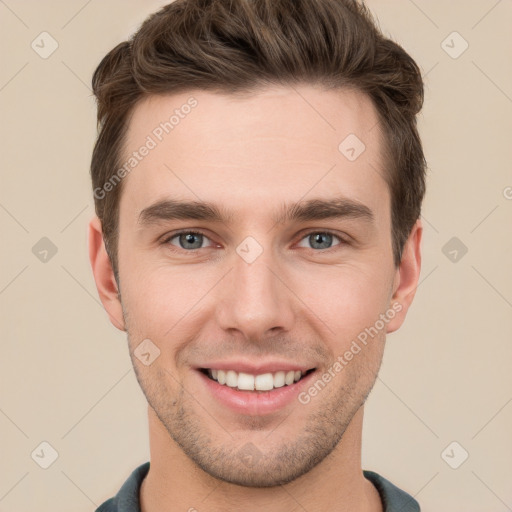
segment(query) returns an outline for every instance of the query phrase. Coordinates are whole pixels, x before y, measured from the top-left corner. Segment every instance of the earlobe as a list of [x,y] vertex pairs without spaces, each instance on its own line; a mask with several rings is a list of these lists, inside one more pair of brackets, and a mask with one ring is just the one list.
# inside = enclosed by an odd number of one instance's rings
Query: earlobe
[[122,307],[118,294],[118,290],[110,260],[104,244],[101,222],[97,216],[91,219],[88,228],[88,235],[89,257],[96,285],[100,299],[113,325],[120,330],[125,331]]
[[387,325],[387,334],[398,330],[404,321],[408,310],[413,300],[418,285],[421,266],[421,241],[423,228],[419,218],[412,228],[403,250],[402,257],[399,268],[397,269],[393,285],[394,292],[390,302],[393,309],[397,313],[391,321]]

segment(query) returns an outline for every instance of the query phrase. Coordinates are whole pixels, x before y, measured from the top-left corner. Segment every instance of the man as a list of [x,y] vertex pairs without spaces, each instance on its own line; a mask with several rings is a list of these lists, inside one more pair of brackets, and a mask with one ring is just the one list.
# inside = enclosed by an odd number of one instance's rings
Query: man
[[138,381],[148,401],[150,460],[135,470],[116,496],[97,509],[102,512],[215,511],[418,511],[417,501],[382,476],[361,469],[361,440],[364,403],[374,384],[382,359],[386,335],[401,327],[414,296],[420,271],[421,205],[425,188],[425,162],[415,118],[423,103],[423,85],[417,64],[397,45],[380,34],[364,4],[348,0],[178,0],[148,18],[130,41],[119,44],[102,60],[92,79],[98,106],[99,134],[90,167],[97,215],[89,225],[89,257],[100,297],[113,325],[127,333],[130,353]]

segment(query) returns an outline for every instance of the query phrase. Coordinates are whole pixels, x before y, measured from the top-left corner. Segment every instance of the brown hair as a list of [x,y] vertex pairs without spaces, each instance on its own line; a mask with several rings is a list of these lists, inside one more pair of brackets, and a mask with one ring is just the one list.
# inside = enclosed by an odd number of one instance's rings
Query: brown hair
[[383,36],[365,5],[358,0],[176,0],[147,18],[130,40],[120,43],[104,57],[94,73],[92,84],[98,107],[98,136],[92,155],[91,172],[96,212],[102,224],[105,245],[118,281],[117,257],[119,204],[123,181],[106,193],[98,194],[120,167],[124,140],[131,114],[136,103],[148,95],[177,93],[195,89],[228,93],[249,92],[264,85],[319,84],[329,88],[351,87],[366,93],[377,109],[385,140],[385,176],[391,195],[392,241],[395,266],[400,263],[403,247],[415,222],[419,218],[425,189],[426,164],[416,124],[416,115],[423,105],[423,81],[417,64],[398,44]]

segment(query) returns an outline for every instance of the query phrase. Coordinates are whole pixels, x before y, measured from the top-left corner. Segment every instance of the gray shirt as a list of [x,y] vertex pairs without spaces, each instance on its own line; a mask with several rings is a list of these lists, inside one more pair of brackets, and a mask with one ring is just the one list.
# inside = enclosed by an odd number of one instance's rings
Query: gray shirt
[[[95,512],[141,512],[139,498],[139,492],[142,481],[148,472],[150,466],[150,462],[146,462],[135,469],[120,489],[116,496],[103,503]],[[364,470],[363,473],[365,478],[371,481],[379,492],[383,506],[384,512],[420,512],[420,507],[416,500],[387,480],[376,473],[371,471]]]

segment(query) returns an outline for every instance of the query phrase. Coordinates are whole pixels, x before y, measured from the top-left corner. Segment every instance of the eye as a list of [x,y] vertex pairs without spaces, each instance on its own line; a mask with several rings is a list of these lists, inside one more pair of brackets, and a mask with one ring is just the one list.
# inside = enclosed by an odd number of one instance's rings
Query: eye
[[[347,242],[337,235],[329,231],[312,231],[304,236],[301,240],[301,242],[304,240],[310,243],[313,249],[324,250],[332,248],[333,239],[338,239],[340,243],[334,245],[341,245],[347,243]],[[299,246],[305,247],[304,246],[299,244]]]
[[[189,231],[191,230],[174,233],[164,239],[161,244],[173,246],[177,248],[176,250],[183,250],[189,252],[216,245],[203,233],[199,231]],[[310,248],[321,251],[330,249],[339,245],[349,244],[348,242],[338,235],[329,231],[312,231],[303,236],[299,244],[300,247],[306,247],[302,244],[307,243],[311,244]],[[333,245],[333,239],[337,239],[339,243]],[[203,245],[206,241],[211,243],[207,245]]]
[[[203,248],[203,242],[206,240],[210,241],[203,233],[196,231],[183,231],[174,234],[166,238],[162,243],[171,245],[176,246],[180,249],[187,250],[195,250]],[[175,239],[177,239],[177,244],[171,242]]]

